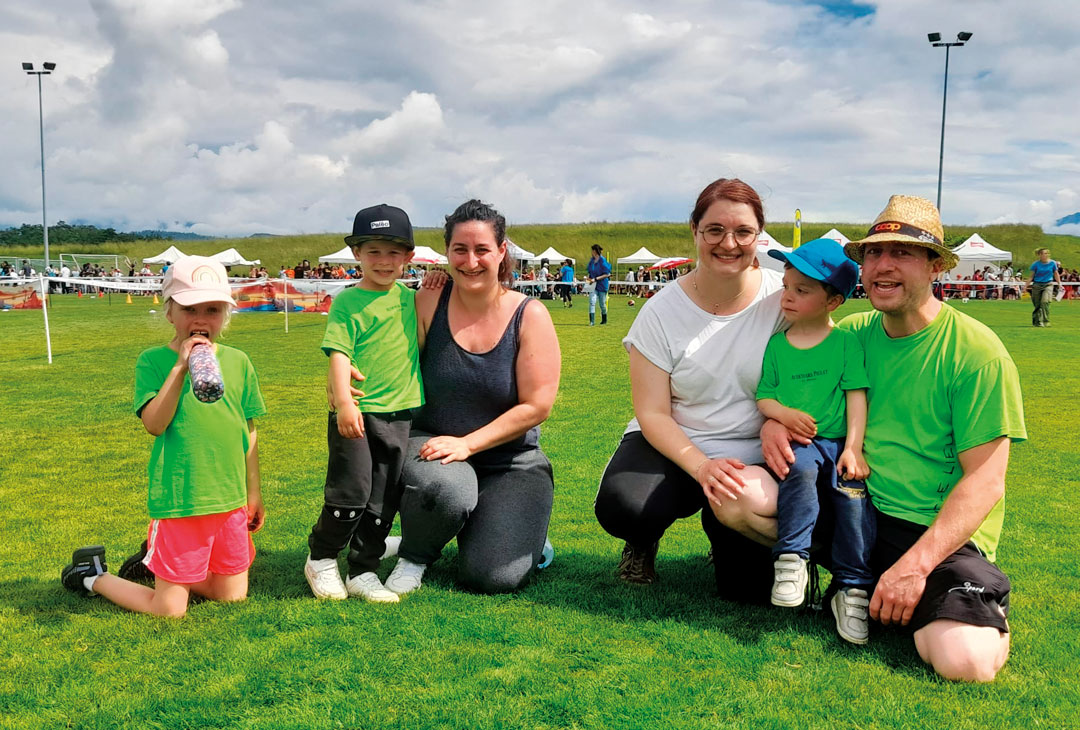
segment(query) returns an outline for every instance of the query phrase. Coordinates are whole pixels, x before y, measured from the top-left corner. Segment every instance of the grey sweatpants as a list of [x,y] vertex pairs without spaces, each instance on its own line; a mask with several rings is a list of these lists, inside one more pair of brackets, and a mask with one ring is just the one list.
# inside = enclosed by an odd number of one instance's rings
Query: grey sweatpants
[[551,463],[539,448],[516,451],[494,450],[480,453],[463,462],[444,464],[420,460],[419,449],[432,435],[414,430],[411,434],[403,472],[404,490],[400,506],[402,537],[398,555],[414,563],[429,565],[439,558],[444,547],[456,536],[458,541],[459,580],[470,589],[486,593],[514,591],[524,585],[540,560],[552,509],[554,485]]

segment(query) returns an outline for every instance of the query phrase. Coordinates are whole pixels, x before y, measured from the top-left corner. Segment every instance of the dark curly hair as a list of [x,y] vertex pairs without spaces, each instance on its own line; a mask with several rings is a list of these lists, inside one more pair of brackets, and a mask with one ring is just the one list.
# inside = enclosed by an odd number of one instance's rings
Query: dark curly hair
[[[471,199],[462,204],[451,214],[445,217],[444,234],[444,241],[448,252],[454,229],[457,224],[473,221],[491,224],[497,246],[502,246],[506,239],[506,221],[503,215],[491,206],[477,199]],[[499,266],[498,278],[501,283],[508,285],[512,281],[513,261],[508,251]]]

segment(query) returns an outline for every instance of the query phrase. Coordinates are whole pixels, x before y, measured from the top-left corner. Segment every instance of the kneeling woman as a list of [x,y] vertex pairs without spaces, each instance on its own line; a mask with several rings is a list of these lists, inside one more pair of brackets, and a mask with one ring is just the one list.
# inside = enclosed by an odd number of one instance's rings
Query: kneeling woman
[[549,415],[558,390],[561,364],[559,345],[549,313],[543,305],[509,288],[512,266],[505,241],[505,218],[489,206],[471,199],[446,218],[444,233],[451,280],[440,290],[420,289],[416,301],[418,317],[426,335],[421,361],[426,404],[414,420],[403,477],[406,485],[400,508],[402,532],[398,562],[385,585],[401,595],[419,587],[425,568],[440,557],[443,547],[457,536],[460,581],[469,588],[488,593],[514,591],[525,583],[540,560],[551,513],[554,487],[551,464],[539,447],[539,426]]

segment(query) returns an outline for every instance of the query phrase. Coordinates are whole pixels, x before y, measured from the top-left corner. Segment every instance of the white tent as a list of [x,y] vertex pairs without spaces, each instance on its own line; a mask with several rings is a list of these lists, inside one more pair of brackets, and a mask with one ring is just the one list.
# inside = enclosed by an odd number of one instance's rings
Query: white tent
[[415,246],[413,258],[414,263],[427,265],[431,264],[440,265],[444,265],[448,263],[447,257],[431,248],[426,246]]
[[246,259],[234,248],[230,248],[215,254],[210,257],[225,266],[253,266],[261,263],[259,259],[251,260]]
[[532,264],[538,264],[540,258],[520,247],[510,239],[506,238],[507,249],[511,257],[516,260]]
[[[1013,253],[997,248],[983,239],[980,235],[976,233],[952,250],[960,258],[960,263],[950,272],[952,279],[972,275],[976,269],[980,270],[992,262],[1012,261]],[[997,266],[991,266],[997,272]]]
[[756,255],[758,262],[761,267],[783,272],[783,262],[768,255],[768,251],[775,250],[782,251],[789,254],[793,249],[780,245],[770,234],[763,230],[760,234],[757,243],[757,250]]
[[552,246],[535,257],[537,260],[547,258],[551,264],[557,263],[560,264],[567,259],[576,264],[576,259],[564,255],[555,250]]
[[318,260],[321,263],[355,263],[356,261],[349,246],[348,245],[336,252],[319,257]]
[[832,228],[831,230],[824,234],[821,238],[833,239],[843,246],[850,242],[850,239],[836,229],[836,228]]
[[187,255],[172,245],[170,245],[169,248],[156,256],[142,259],[144,264],[159,264],[172,263]]
[[651,265],[661,260],[661,257],[653,253],[643,246],[631,255],[621,257],[617,259],[617,264],[638,265]]

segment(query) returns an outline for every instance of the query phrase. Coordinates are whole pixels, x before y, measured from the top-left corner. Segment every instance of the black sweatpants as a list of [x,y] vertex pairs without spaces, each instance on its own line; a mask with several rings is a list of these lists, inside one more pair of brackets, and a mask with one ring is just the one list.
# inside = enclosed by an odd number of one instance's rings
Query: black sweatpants
[[328,463],[324,492],[324,507],[308,538],[312,560],[335,558],[348,545],[348,577],[375,570],[385,549],[385,541],[400,503],[403,486],[401,476],[411,423],[411,410],[391,413],[362,413],[365,436],[353,439],[342,437],[338,431],[335,412],[329,412],[327,429]]
[[711,544],[717,586],[720,596],[726,599],[760,603],[769,601],[773,578],[773,562],[770,549],[722,525],[715,517],[699,484],[681,468],[654,449],[639,431],[625,434],[602,476],[595,503],[595,512],[600,525],[610,534],[637,548],[646,548],[659,540],[667,529],[678,519],[689,517],[700,511],[702,526]]

